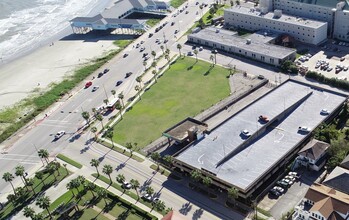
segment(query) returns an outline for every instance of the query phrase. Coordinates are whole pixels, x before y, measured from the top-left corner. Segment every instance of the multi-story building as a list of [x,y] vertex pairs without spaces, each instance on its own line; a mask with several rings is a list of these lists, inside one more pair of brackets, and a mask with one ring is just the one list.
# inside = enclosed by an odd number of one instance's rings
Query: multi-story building
[[329,37],[349,41],[349,7],[347,1],[331,0],[266,0],[260,0],[259,9],[264,13],[272,11],[276,9],[282,10],[286,14],[322,21],[328,23],[328,28],[327,33]]
[[316,45],[319,44],[327,39],[327,22],[305,19],[300,18],[283,14],[281,10],[275,10],[274,12],[270,12],[264,13],[258,10],[253,9],[239,6],[237,6],[225,10],[224,15],[225,24],[227,27],[231,26],[235,27],[249,30],[254,31],[265,29],[273,31],[287,34],[291,36],[295,39],[302,42]]

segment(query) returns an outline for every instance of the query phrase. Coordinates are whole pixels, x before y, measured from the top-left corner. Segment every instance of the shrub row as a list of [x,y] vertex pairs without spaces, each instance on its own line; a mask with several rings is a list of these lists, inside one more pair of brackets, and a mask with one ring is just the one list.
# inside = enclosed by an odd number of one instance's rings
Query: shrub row
[[330,78],[326,77],[323,75],[317,72],[313,71],[308,71],[306,75],[307,78],[309,78],[317,80],[317,81],[334,87],[342,89],[349,90],[349,82],[345,80],[341,80],[336,78]]

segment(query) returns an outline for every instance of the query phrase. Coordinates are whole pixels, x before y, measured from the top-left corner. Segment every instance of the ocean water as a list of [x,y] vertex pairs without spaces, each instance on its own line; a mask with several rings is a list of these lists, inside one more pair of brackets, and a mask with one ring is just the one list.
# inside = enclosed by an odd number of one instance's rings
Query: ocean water
[[0,64],[10,60],[19,55],[30,51],[45,44],[50,40],[56,40],[62,37],[62,33],[69,34],[71,31],[69,20],[75,17],[80,16],[94,15],[102,11],[111,0],[0,0]]

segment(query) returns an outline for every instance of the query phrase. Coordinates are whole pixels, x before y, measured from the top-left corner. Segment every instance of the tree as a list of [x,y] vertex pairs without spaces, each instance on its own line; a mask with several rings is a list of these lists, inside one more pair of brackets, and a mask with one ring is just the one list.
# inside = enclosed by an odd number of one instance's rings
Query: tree
[[192,52],[194,53],[196,57],[196,61],[198,61],[197,54],[198,56],[198,50],[196,49]]
[[168,166],[172,166],[171,165],[173,161],[173,157],[170,155],[165,155],[163,158],[163,159]]
[[240,5],[240,2],[241,1],[237,0],[235,1],[236,5]]
[[238,198],[238,190],[234,187],[232,187],[227,190],[228,196],[228,198],[230,198],[234,200]]
[[209,59],[212,61],[212,65],[214,66],[215,64],[214,60],[214,56],[212,55],[211,54]]
[[46,210],[48,213],[51,219],[52,219],[52,217],[51,213],[49,209],[50,205],[50,200],[48,196],[43,196],[39,198],[38,198],[36,202],[36,206],[37,204],[40,208],[45,209],[46,209]]
[[97,140],[97,131],[98,131],[96,127],[92,127],[91,130],[91,132],[93,132],[95,136],[95,140]]
[[31,187],[32,191],[34,194],[35,196],[36,194],[36,193],[33,186],[34,186],[34,182],[35,183],[33,178],[29,178],[28,180],[27,178],[27,185]]
[[36,172],[35,175],[36,178],[40,180],[41,180],[41,181],[43,185],[44,186],[45,186],[45,182],[43,180],[43,173],[41,172]]
[[49,163],[46,168],[47,168],[47,171],[51,174],[49,175],[53,175],[55,179],[56,180],[57,180],[56,177],[55,173],[56,169],[56,165],[53,163]]
[[154,74],[155,82],[157,82],[157,77],[156,76],[157,72],[155,69],[153,70],[152,71],[153,76]]
[[143,61],[143,65],[145,69],[146,72],[146,70],[147,62],[145,61]]
[[155,51],[151,51],[151,54],[153,57],[155,61],[156,56],[156,52]]
[[23,215],[28,218],[32,218],[33,220],[33,215],[34,217],[35,213],[34,209],[28,206],[24,207],[23,211]]
[[28,191],[29,191],[29,189],[27,185],[27,181],[25,177],[25,171],[24,166],[20,165],[17,165],[15,168],[15,175],[20,177]]
[[111,93],[114,97],[115,98],[116,91],[115,90],[111,90]]
[[156,71],[157,63],[155,62],[156,61],[152,62],[151,66],[154,68],[155,68]]
[[141,85],[142,81],[142,77],[140,76],[139,75],[136,79],[136,80],[139,84],[141,91],[142,89],[142,83]]
[[121,102],[123,109],[125,107],[124,104],[123,100],[124,98],[123,92],[122,92],[118,94],[118,98],[122,101]]
[[132,179],[131,178],[130,183],[132,186],[132,188],[136,191],[138,199],[139,199],[139,197],[138,190],[136,189],[138,189],[140,185],[139,181],[135,179]]
[[133,146],[131,142],[127,142],[125,146],[126,146],[127,150],[128,148],[131,154],[131,158],[133,154],[132,147],[133,149]]
[[154,203],[153,202],[153,207],[159,211],[163,211],[166,207],[164,202],[159,200],[157,201]]
[[85,111],[81,113],[82,117],[85,119],[87,124],[89,124],[89,120],[90,116],[89,112]]
[[14,207],[16,207],[16,203],[15,203],[17,199],[17,196],[14,194],[8,194],[7,197],[8,202],[11,202],[12,203]]
[[234,6],[234,1],[232,0],[230,2],[231,7],[232,6]]
[[163,54],[164,52],[164,46],[162,45],[161,44],[160,48],[162,51]]
[[125,180],[125,176],[122,174],[118,174],[116,179],[119,183],[123,183]]
[[73,195],[73,197],[77,197],[76,196],[74,192],[74,188],[75,188],[72,182],[74,180],[72,180],[66,184],[66,187],[69,191],[70,189]]
[[[109,138],[112,144],[112,148],[114,148],[114,143],[112,137],[113,139],[114,134],[112,129],[108,129],[105,134],[106,137]],[[121,112],[120,113],[121,115]]]
[[15,195],[16,195],[16,193],[13,185],[12,182],[14,178],[14,176],[9,172],[5,172],[2,177],[2,178],[5,182],[9,182],[11,185]]
[[92,110],[91,110],[94,116],[98,113],[97,112],[96,108],[92,108]]
[[104,129],[103,120],[103,116],[99,114],[98,114],[95,116],[97,120],[101,122],[102,126],[103,130]]
[[100,198],[104,199],[105,203],[106,206],[108,204],[106,200],[106,199],[108,195],[106,189],[102,188],[98,188],[97,193]]
[[165,54],[165,58],[167,61],[170,69],[170,56],[167,54]]
[[58,172],[58,176],[62,175],[61,174],[59,168],[60,170],[61,165],[58,161],[54,161],[53,164],[55,166],[55,170]]
[[96,189],[96,185],[93,183],[88,181],[86,185],[86,189],[90,191],[91,191],[91,192],[93,196],[94,197],[95,197],[94,190]]
[[202,175],[200,171],[198,170],[193,170],[192,172],[191,170],[190,176],[195,182],[199,182],[202,178]]
[[32,218],[32,220],[44,220],[45,218],[43,214],[42,213],[39,213],[35,214]]
[[151,155],[151,159],[155,161],[157,165],[157,170],[159,170],[159,160],[161,157],[159,153],[157,152],[153,152]]
[[123,107],[122,106],[118,101],[115,105],[115,110],[116,108],[119,112],[121,119],[123,119],[122,110]]
[[81,183],[78,178],[74,178],[76,179],[72,179],[70,182],[70,184],[72,188],[77,190],[78,194],[80,193],[79,188],[81,184]]
[[42,149],[38,150],[38,155],[41,159],[45,159],[46,163],[48,164],[49,163],[48,160],[49,154],[47,150],[45,149]]
[[111,165],[106,164],[106,165],[103,166],[103,168],[102,172],[107,175],[108,175],[108,176],[110,180],[110,184],[114,183],[113,182],[111,178],[111,176],[110,176],[113,171],[113,169]]
[[212,179],[210,177],[206,176],[202,178],[202,181],[205,186],[206,186],[207,190],[209,190],[209,188],[212,183]]
[[180,58],[181,56],[181,51],[182,47],[181,44],[177,44],[177,49],[179,50]]
[[141,99],[140,90],[142,89],[137,85],[136,84],[135,89],[137,92],[139,96],[139,99]]
[[170,50],[168,48],[165,50],[165,54],[170,55]]
[[109,101],[108,99],[104,99],[103,101],[106,105],[110,102]]
[[96,168],[96,170],[99,177],[100,174],[99,173],[98,166],[100,165],[100,161],[96,159],[92,159],[90,162],[90,165]]
[[147,194],[152,195],[154,193],[154,189],[150,186],[147,186],[146,191]]

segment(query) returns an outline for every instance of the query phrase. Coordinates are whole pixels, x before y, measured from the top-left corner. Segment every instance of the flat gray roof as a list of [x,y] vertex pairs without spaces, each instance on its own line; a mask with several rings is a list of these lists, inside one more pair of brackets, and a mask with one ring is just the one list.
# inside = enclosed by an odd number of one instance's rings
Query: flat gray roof
[[[336,8],[337,3],[341,2],[337,0],[290,0],[290,1],[302,3],[309,4],[317,5],[325,7],[334,8]],[[342,1],[345,2],[345,7],[348,7],[348,2],[346,1]]]
[[[324,107],[331,112],[347,99],[345,95],[324,90],[313,89],[310,85],[291,80],[285,83],[255,102],[214,130],[202,140],[190,146],[178,155],[177,159],[198,169],[203,168],[215,174],[219,178],[237,187],[241,190],[246,191],[260,178],[267,172],[282,158],[295,148],[295,146],[307,136],[298,132],[298,126],[306,126],[312,129],[325,120],[327,116],[319,114]],[[247,129],[252,135],[264,125],[258,122],[258,115],[265,115],[271,119],[275,117],[292,105],[311,92],[313,93],[289,114],[275,127],[270,126],[265,132],[261,132],[254,141],[245,148],[218,166],[217,165],[221,160],[245,141],[241,136],[241,130]]]
[[284,14],[279,18],[275,18],[274,16],[274,12],[269,12],[265,14],[262,13],[252,8],[249,8],[240,6],[236,6],[231,8],[225,9],[225,11],[230,11],[239,14],[243,14],[252,16],[257,17],[261,17],[265,19],[270,20],[282,22],[294,25],[296,25],[313,28],[317,28],[327,24],[327,22],[323,22],[315,20],[307,19],[289,15]]
[[[200,30],[199,32],[190,34],[189,37],[192,36],[200,39],[218,43],[224,45],[228,46],[233,46],[239,48],[259,54],[268,54],[275,57],[282,59],[289,56],[290,54],[295,53],[296,50],[267,43],[263,41],[263,35],[256,33],[251,38],[251,34],[246,38],[241,37],[236,35],[236,32],[220,29],[218,33],[217,33],[215,28],[210,27]],[[274,37],[268,36],[264,40],[269,41]],[[246,43],[247,39],[251,39],[251,43],[249,44]]]

